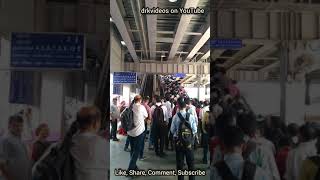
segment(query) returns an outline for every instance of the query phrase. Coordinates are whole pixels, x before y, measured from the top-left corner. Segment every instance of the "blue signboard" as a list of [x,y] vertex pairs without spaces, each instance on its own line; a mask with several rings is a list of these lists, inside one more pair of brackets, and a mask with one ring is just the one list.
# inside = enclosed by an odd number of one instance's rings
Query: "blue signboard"
[[113,94],[117,95],[121,95],[122,93],[122,85],[120,84],[114,84],[113,87]]
[[18,104],[25,104],[32,105],[33,103],[34,96],[33,91],[34,93],[33,85],[33,81],[34,77],[32,72],[24,72],[12,71],[11,73],[11,77],[10,92],[9,103]]
[[65,34],[43,33],[12,33],[11,40],[11,67],[16,68],[57,68],[62,69],[84,69],[85,47],[85,39],[83,35],[77,34]]
[[136,84],[137,82],[137,73],[133,72],[114,72],[113,75],[113,83],[116,84]]
[[239,49],[243,47],[242,40],[238,39],[215,39],[211,41],[211,47],[217,49]]
[[182,73],[178,73],[174,74],[174,77],[179,78],[185,78],[186,76],[186,74]]

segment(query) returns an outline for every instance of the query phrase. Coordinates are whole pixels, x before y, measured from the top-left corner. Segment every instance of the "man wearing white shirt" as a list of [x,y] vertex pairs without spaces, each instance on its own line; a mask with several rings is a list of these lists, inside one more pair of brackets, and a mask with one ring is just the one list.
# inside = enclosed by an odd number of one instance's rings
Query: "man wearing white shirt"
[[307,159],[309,157],[317,155],[317,151],[315,145],[315,139],[314,141],[316,131],[315,130],[312,126],[308,125],[304,125],[300,127],[299,132],[300,144],[289,152],[287,160],[287,167],[286,171],[285,176],[287,180],[299,180],[300,172],[302,168],[303,161]]
[[166,133],[165,140],[165,144],[166,150],[169,150],[169,140],[170,142],[169,136],[168,134],[170,130],[169,128],[171,127],[172,117],[172,111],[174,107],[173,103],[169,101],[171,100],[170,96],[167,96],[166,99],[165,106],[167,109],[168,117],[169,121],[168,126]]
[[[191,102],[190,98],[187,98],[185,102],[186,102],[187,106],[187,112],[191,114],[195,117],[196,125],[197,129],[198,128],[199,122],[198,117],[196,112],[196,108]],[[199,137],[197,133],[195,136],[194,147],[194,149],[197,149],[197,144],[199,144]]]
[[131,148],[130,157],[131,157],[128,170],[137,170],[138,168],[136,164],[138,158],[141,151],[143,141],[144,141],[145,121],[145,120],[148,116],[148,113],[145,107],[141,104],[142,100],[142,96],[138,95],[134,97],[134,103],[132,108],[133,112],[133,119],[135,127],[131,130],[127,132],[130,143]]
[[101,112],[95,107],[83,107],[77,114],[77,120],[80,128],[79,133],[73,136],[72,140],[73,144],[70,150],[72,156],[74,160],[76,180],[80,180],[108,180],[108,159],[107,155],[108,151],[108,145],[107,141],[98,134],[101,124]]
[[117,135],[117,125],[118,121],[120,118],[120,111],[118,107],[117,106],[117,102],[118,102],[117,98],[113,98],[113,103],[110,107],[111,123],[112,127],[111,132],[111,136],[114,142],[115,141],[119,141],[119,140],[116,135]]
[[237,124],[241,129],[242,129],[246,136],[247,141],[246,144],[246,149],[244,153],[244,157],[250,161],[263,169],[268,175],[270,180],[280,180],[280,177],[278,169],[275,161],[274,154],[263,146],[257,142],[257,135],[256,137],[257,129],[257,123],[255,117],[251,115],[244,114],[239,116],[238,115]]
[[166,101],[164,104],[167,110],[167,114],[169,114],[167,116],[169,119],[172,118],[172,111],[174,107],[174,105],[172,105],[171,101],[170,103],[170,97],[168,97],[167,96]]
[[185,103],[186,101],[187,107],[187,112],[195,116],[196,122],[197,128],[198,126],[198,119],[196,111],[196,107],[193,105],[192,104],[190,98],[186,98]]
[[[156,104],[155,105],[151,107],[152,121],[153,121],[152,126],[152,131],[154,135],[154,146],[156,154],[156,155],[162,157],[167,155],[164,153],[165,137],[167,135],[166,132],[169,121],[168,111],[166,107],[167,106],[162,105],[162,104],[160,96],[155,96],[156,102]],[[160,145],[159,143],[160,140]]]
[[0,162],[0,168],[2,172],[2,175],[6,177],[6,179],[19,180],[32,180],[32,167],[31,160],[28,155],[27,146],[22,140],[22,137],[24,121],[22,117],[17,115],[9,117],[8,127],[9,133],[1,140],[0,147],[0,158],[2,162]]

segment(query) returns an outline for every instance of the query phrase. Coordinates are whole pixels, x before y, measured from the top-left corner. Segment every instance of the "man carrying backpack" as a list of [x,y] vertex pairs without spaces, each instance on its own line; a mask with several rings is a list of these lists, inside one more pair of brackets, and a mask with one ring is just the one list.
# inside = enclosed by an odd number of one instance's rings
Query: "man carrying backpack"
[[318,155],[310,157],[302,162],[302,167],[300,175],[299,180],[316,180],[320,179],[320,136],[318,136],[316,144],[317,154]]
[[157,156],[163,157],[167,155],[164,152],[164,150],[165,138],[167,134],[166,131],[168,124],[168,116],[167,109],[164,105],[163,107],[160,96],[155,96],[156,102],[156,104],[155,105],[151,107],[152,119],[152,131],[154,139],[154,145],[155,151]]
[[[193,149],[192,147],[194,143],[194,139],[197,132],[197,127],[196,120],[195,116],[191,114],[186,112],[186,105],[185,98],[181,97],[178,99],[179,111],[173,118],[170,130],[173,135],[175,143],[176,151],[176,156],[177,170],[182,170],[184,165],[184,157],[186,157],[186,161],[188,166],[188,170],[194,170],[194,156]],[[178,180],[183,180],[185,176],[178,176]],[[194,180],[195,179],[194,175],[189,177],[190,180]]]
[[210,180],[269,180],[268,177],[263,170],[254,164],[249,161],[243,159],[242,154],[242,150],[245,143],[244,138],[244,133],[237,127],[229,127],[225,129],[223,137],[222,142],[224,146],[224,152],[225,152],[223,160],[218,162],[211,168],[210,175]]
[[267,174],[268,175],[270,180],[280,180],[280,176],[275,160],[274,154],[270,151],[260,144],[258,143],[257,136],[257,123],[255,117],[251,114],[243,114],[237,117],[237,124],[244,133],[246,137],[247,141],[246,142],[246,147],[243,153],[244,160],[245,159],[247,159],[263,169]]
[[142,143],[144,143],[145,120],[148,116],[148,114],[146,108],[141,104],[142,100],[142,96],[138,95],[134,97],[134,104],[132,105],[133,119],[132,117],[133,122],[129,122],[127,121],[130,121],[130,118],[123,118],[123,120],[128,122],[129,123],[126,124],[131,124],[129,129],[129,125],[127,128],[127,132],[130,143],[131,148],[130,157],[131,157],[129,165],[128,170],[137,170],[138,168],[136,164],[138,158],[141,151],[142,145]]
[[300,175],[301,173],[302,165],[303,161],[309,158],[310,157],[317,155],[317,150],[315,146],[316,131],[313,125],[309,124],[303,124],[299,129],[299,145],[295,148],[290,150],[287,158],[285,178],[289,180],[299,180]]

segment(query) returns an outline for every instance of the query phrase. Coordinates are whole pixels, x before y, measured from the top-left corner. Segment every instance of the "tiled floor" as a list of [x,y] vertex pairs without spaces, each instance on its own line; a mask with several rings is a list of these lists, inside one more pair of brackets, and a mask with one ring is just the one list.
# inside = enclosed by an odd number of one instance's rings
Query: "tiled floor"
[[[126,169],[128,168],[129,160],[130,153],[123,150],[126,138],[125,136],[117,136],[120,140],[119,142],[115,142],[111,141],[110,146],[110,164],[111,168],[110,171],[111,180],[127,180],[128,178],[124,176],[115,176],[114,170],[117,168]],[[148,158],[143,161],[138,160],[137,163],[139,169],[147,170],[150,169],[163,169],[167,170],[169,169],[175,170],[176,165],[175,158],[175,152],[173,151],[165,152],[169,155],[165,158],[160,158],[156,156],[154,151],[147,150],[148,144],[146,141],[145,152],[145,156]],[[206,170],[206,176],[196,176],[196,180],[209,180],[209,172],[207,168],[208,166],[201,163],[202,157],[202,148],[198,148],[198,150],[194,152],[195,156],[195,163],[196,169]],[[176,180],[178,176],[145,176],[141,177],[137,177],[134,179],[155,180]],[[189,178],[185,177],[186,180]]]

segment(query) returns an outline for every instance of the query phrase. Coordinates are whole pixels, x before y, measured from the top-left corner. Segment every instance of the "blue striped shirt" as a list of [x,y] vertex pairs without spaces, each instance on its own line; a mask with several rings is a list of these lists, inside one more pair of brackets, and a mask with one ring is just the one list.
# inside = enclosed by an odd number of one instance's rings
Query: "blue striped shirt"
[[[178,113],[173,117],[171,126],[170,130],[174,137],[178,137],[178,133],[180,122],[181,121],[178,115]],[[196,119],[194,115],[190,114],[188,123],[191,125],[192,131],[194,135],[198,132],[197,131]],[[185,118],[186,118],[186,111],[184,110],[180,110],[181,115]]]

